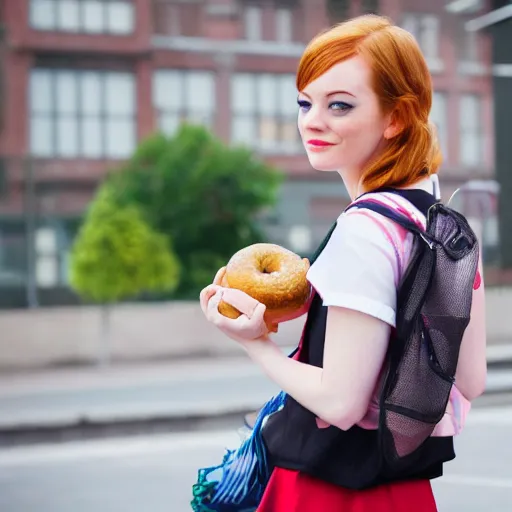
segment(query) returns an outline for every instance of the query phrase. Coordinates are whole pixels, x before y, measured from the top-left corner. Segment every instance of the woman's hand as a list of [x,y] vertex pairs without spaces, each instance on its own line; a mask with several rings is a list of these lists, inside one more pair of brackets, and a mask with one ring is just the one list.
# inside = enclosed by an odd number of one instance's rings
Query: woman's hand
[[[215,325],[225,334],[229,337],[239,342],[254,340],[264,338],[268,333],[268,329],[264,319],[264,315],[267,307],[242,291],[234,289],[221,287],[220,284],[225,273],[225,266],[218,271],[212,284],[203,289],[200,295],[200,302],[202,311],[208,320]],[[218,307],[221,300],[225,301],[240,311],[242,315],[236,319],[230,319],[220,314]]]

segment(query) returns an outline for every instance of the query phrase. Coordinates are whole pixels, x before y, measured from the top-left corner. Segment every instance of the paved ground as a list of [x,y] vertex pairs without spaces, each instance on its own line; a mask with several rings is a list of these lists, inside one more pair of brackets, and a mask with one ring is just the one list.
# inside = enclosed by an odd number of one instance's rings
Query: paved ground
[[[159,364],[116,367],[104,371],[94,368],[87,368],[0,377],[0,429],[15,429],[21,426],[49,426],[74,424],[80,421],[101,422],[124,420],[138,420],[154,417],[181,417],[189,415],[214,415],[258,407],[278,390],[247,357]],[[489,370],[487,388],[488,393],[512,389],[512,368],[493,368]]]
[[259,407],[278,390],[276,386],[262,375],[256,366],[246,359],[229,359],[221,361],[192,362],[120,369],[106,372],[90,369],[79,372],[65,372],[51,376],[42,375],[12,379],[3,387],[0,381],[0,430],[15,430],[21,427],[73,425],[80,422],[113,423],[124,421],[141,421],[158,418],[173,418],[178,419],[189,416],[211,416]]
[[[198,467],[217,462],[226,445],[232,446],[239,442],[235,429],[209,433],[196,433],[82,442],[48,446],[21,447],[2,450],[0,457],[0,511],[7,512],[189,512],[190,489]],[[512,509],[512,444],[509,440],[512,427],[512,406],[474,409],[467,429],[457,442],[458,458],[447,466],[446,475],[433,484],[440,512],[508,512]]]

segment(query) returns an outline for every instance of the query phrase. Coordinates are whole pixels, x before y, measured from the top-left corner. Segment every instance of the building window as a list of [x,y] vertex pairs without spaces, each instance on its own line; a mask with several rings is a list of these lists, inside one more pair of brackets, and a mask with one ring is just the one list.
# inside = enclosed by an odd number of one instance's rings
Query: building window
[[350,0],[327,0],[327,7],[326,5],[328,20],[329,18],[330,23],[336,23],[344,20],[349,17],[350,5]]
[[208,127],[212,127],[215,107],[215,83],[213,73],[205,71],[171,70],[159,70],[155,72],[153,83],[153,103],[158,115],[158,124],[160,129],[171,136],[183,121],[204,125]]
[[293,10],[289,8],[278,8],[275,13],[276,35],[276,40],[280,42],[291,42],[293,39]]
[[361,11],[366,14],[378,14],[379,12],[379,1],[377,0],[361,0]]
[[297,127],[297,111],[296,98],[297,94],[294,75],[288,74],[275,75],[271,74],[256,74],[243,73],[233,75],[231,88],[232,130],[232,139],[234,143],[244,144],[267,153],[298,153],[302,148]]
[[88,33],[95,34],[104,33],[118,35],[133,33],[135,16],[133,1],[129,0],[30,0],[30,23],[32,27],[38,30],[71,32],[76,33]]
[[460,131],[460,163],[466,166],[473,167],[481,165],[483,160],[483,142],[482,119],[482,109],[481,100],[479,96],[471,94],[465,94],[460,97],[460,108],[459,117],[460,123],[459,127]]
[[448,131],[447,100],[446,94],[441,92],[434,92],[432,100],[432,106],[430,116],[430,120],[435,124],[440,147],[444,160],[448,160]]
[[424,55],[428,59],[437,59],[439,55],[440,24],[437,16],[428,14],[410,13],[404,16],[402,24],[402,28],[410,32],[416,39]]
[[153,3],[153,28],[155,34],[159,34],[173,36],[198,37],[202,37],[203,17],[204,4],[202,2],[186,3],[173,3],[158,1]]
[[52,158],[93,158],[122,159],[130,156],[136,146],[135,85],[134,75],[124,72],[112,72],[44,69],[36,69],[31,72],[30,83],[30,145],[33,156]]
[[57,231],[50,227],[39,227],[35,233],[35,241],[36,263],[35,267],[36,279],[38,285],[43,288],[48,288],[55,287],[60,282],[59,269],[59,252]]
[[463,34],[463,41],[464,43],[462,49],[462,60],[469,62],[479,62],[478,38],[479,36],[478,32],[465,30]]
[[258,6],[254,5],[247,5],[244,10],[244,24],[245,38],[250,41],[262,41],[262,8]]

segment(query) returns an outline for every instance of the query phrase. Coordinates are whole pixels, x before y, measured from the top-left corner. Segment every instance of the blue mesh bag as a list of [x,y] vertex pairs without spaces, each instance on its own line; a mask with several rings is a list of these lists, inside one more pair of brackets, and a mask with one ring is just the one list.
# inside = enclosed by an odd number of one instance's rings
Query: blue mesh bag
[[262,498],[272,470],[268,460],[268,455],[265,444],[262,438],[262,429],[268,417],[273,413],[281,409],[285,402],[286,396],[285,392],[281,392],[268,401],[259,412],[255,422],[249,434],[237,450],[227,450],[220,465],[199,469],[198,478],[192,489],[193,497],[191,504],[193,512],[255,512]]

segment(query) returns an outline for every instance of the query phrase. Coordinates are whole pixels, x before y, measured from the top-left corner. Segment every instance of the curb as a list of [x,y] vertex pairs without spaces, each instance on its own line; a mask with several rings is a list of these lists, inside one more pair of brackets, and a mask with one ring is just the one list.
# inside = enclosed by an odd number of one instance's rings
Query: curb
[[[224,428],[228,425],[234,428],[243,427],[243,416],[260,408],[268,396],[239,402],[227,403],[212,401],[177,406],[170,403],[154,404],[150,407],[137,407],[93,409],[86,412],[82,411],[69,412],[65,414],[41,415],[34,414],[29,418],[13,417],[0,420],[0,447],[53,442],[65,442],[73,440],[127,436],[151,433],[187,432],[204,430],[212,431]],[[507,370],[498,373],[488,380],[487,390],[478,400],[483,400],[512,392],[512,372]]]
[[494,344],[486,346],[486,350],[487,362],[489,367],[498,366],[505,366],[512,367],[512,344]]
[[[172,355],[156,357],[116,358],[112,360],[112,367],[134,366],[141,365],[147,366],[154,364],[168,363],[185,364],[196,361],[209,362],[223,360],[247,360],[243,352],[237,349],[220,351],[204,349],[199,350],[178,352]],[[23,366],[14,368],[7,366],[0,366],[0,379],[7,379],[11,376],[28,375],[43,372],[85,370],[99,368],[95,361],[67,361],[48,365],[36,366]],[[488,366],[500,365],[512,367],[512,343],[496,341],[488,344],[486,348]],[[296,345],[278,344],[283,352],[288,354],[295,350]]]
[[138,411],[119,413],[115,415],[99,414],[88,414],[77,417],[55,418],[51,421],[34,421],[19,423],[12,422],[9,424],[5,421],[0,427],[0,446],[5,448],[24,445],[67,442],[79,440],[102,438],[116,438],[124,436],[134,436],[144,434],[156,434],[177,432],[210,431],[223,430],[228,426],[235,429],[244,427],[243,420],[245,415],[258,409],[262,405],[263,401],[251,404],[225,406],[221,408],[205,407],[202,411],[198,408],[187,411],[171,411],[167,408],[160,411],[156,409],[142,413]]
[[[188,401],[173,399],[150,403],[142,401],[123,404],[81,404],[61,409],[41,406],[40,410],[32,408],[0,416],[0,446],[7,446],[45,442],[60,442],[70,440],[146,433],[188,431],[213,429],[229,425],[235,428],[243,425],[243,416],[258,409],[276,391],[260,385],[255,389],[240,396]],[[499,396],[512,392],[512,343],[487,346],[488,374],[486,390],[480,399],[497,402],[503,399]],[[232,366],[228,371],[233,375],[247,375],[253,372],[259,374],[248,361],[239,360],[240,366]],[[214,375],[224,375],[225,368],[219,367],[214,371]],[[123,388],[127,378],[125,374],[120,382],[113,383]],[[208,376],[199,371],[198,379],[208,380]],[[17,391],[12,396],[11,400],[16,400]],[[80,386],[84,386],[84,380],[80,378]],[[175,376],[174,381],[180,381],[180,376]],[[288,347],[283,347],[284,352],[288,351]],[[209,365],[206,360],[202,364]]]

